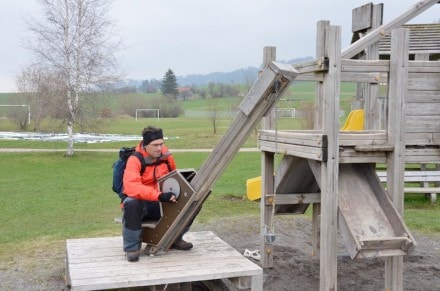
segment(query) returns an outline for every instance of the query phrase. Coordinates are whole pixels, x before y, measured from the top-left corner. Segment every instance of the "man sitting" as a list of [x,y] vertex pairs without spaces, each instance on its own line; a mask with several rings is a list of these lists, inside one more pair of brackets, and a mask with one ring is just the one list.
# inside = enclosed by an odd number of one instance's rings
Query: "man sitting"
[[[128,160],[124,173],[123,181],[124,193],[127,197],[123,201],[123,248],[126,253],[126,257],[128,261],[133,262],[138,261],[141,251],[142,221],[149,220],[159,220],[161,216],[159,202],[176,203],[176,196],[171,192],[162,193],[158,187],[158,179],[176,169],[175,161],[172,155],[164,144],[162,129],[150,126],[143,129],[142,134],[143,140],[136,146],[136,151],[141,153],[146,163],[146,167],[144,173],[140,175],[141,163],[133,154]],[[189,225],[178,237],[176,241],[172,244],[171,248],[179,250],[189,250],[193,247],[192,243],[184,241],[182,237],[189,229]]]

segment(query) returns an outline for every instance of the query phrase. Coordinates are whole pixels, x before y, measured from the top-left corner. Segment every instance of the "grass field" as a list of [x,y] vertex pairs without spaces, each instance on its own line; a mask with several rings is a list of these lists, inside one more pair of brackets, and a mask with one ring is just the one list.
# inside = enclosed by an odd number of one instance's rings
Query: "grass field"
[[[0,153],[3,172],[0,178],[0,192],[3,196],[0,201],[2,225],[0,239],[0,258],[7,256],[11,249],[33,240],[61,240],[74,237],[84,237],[105,234],[119,234],[121,226],[114,224],[113,219],[121,215],[116,194],[111,191],[111,166],[115,158],[115,153],[80,152],[69,158],[58,152],[56,153]],[[243,152],[237,154],[213,188],[213,192],[205,203],[202,211],[197,218],[200,223],[222,217],[259,214],[259,203],[242,199],[246,194],[246,179],[260,175],[260,154],[256,152]],[[433,205],[421,195],[405,195],[405,214],[406,222],[410,228],[430,233],[440,233],[440,210],[437,205]],[[199,168],[209,153],[179,153],[174,154],[180,168]]]

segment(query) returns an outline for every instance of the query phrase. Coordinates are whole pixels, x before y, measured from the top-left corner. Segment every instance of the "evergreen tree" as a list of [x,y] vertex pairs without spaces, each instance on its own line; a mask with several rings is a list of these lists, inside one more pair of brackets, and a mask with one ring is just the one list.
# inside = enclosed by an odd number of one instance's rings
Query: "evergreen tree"
[[176,98],[178,94],[178,88],[177,79],[175,75],[171,69],[169,69],[165,74],[163,78],[162,84],[161,88],[162,94],[172,96]]

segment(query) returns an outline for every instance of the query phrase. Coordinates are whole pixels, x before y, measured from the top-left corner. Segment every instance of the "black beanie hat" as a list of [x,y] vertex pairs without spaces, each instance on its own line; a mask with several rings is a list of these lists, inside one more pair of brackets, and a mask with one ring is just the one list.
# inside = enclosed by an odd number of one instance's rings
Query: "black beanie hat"
[[143,145],[146,146],[151,142],[154,140],[161,139],[163,139],[163,134],[162,129],[157,128],[159,129],[152,131],[148,131],[143,134]]

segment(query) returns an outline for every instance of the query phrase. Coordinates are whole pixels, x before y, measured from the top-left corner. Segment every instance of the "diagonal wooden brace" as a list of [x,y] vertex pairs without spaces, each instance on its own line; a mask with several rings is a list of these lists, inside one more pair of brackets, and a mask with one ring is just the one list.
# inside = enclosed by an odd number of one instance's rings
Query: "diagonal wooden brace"
[[263,72],[244,98],[239,107],[238,113],[230,127],[204,163],[190,183],[195,192],[189,199],[171,224],[166,226],[167,230],[157,244],[149,247],[148,253],[155,254],[161,250],[168,250],[172,244],[183,230],[195,217],[198,213],[202,205],[209,195],[213,186],[226,167],[232,160],[241,147],[263,117],[269,113],[277,100],[289,86],[296,76],[298,72],[291,66],[287,64],[272,62]]

